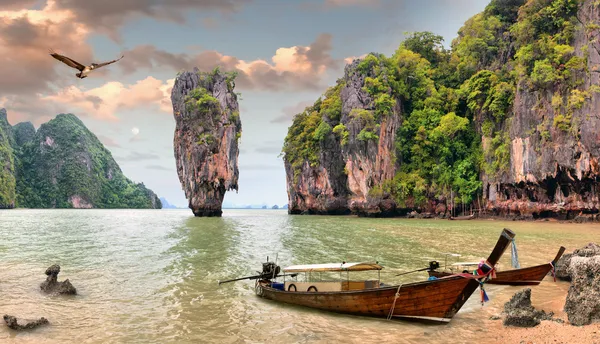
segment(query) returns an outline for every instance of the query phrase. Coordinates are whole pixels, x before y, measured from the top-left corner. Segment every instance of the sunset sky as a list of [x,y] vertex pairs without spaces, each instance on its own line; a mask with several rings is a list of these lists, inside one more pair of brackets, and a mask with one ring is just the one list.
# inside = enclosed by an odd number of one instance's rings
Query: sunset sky
[[[241,92],[240,113],[243,131],[239,159],[239,193],[227,192],[224,201],[230,204],[287,204],[285,177],[282,159],[278,156],[293,116],[315,100],[342,75],[345,62],[372,51],[391,55],[401,42],[405,31],[431,31],[445,37],[447,47],[465,20],[484,9],[489,0],[313,0],[308,1],[244,0],[28,0],[0,0],[0,107],[7,108],[9,123],[31,121],[36,127],[63,112],[77,114],[111,152],[127,177],[137,182],[143,182],[160,196],[179,206],[188,206],[176,173],[172,144],[175,125],[170,99],[171,86],[178,71],[196,66],[202,70],[211,70],[219,64],[226,70],[237,69],[242,76],[236,85],[236,91]],[[81,80],[74,76],[77,71],[48,56],[49,47],[84,64],[111,60],[125,54],[123,60],[102,69]]]

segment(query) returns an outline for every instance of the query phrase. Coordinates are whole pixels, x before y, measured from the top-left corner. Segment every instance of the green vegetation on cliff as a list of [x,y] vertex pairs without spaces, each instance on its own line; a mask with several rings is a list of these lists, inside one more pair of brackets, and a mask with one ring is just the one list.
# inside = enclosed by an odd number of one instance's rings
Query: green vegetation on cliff
[[15,163],[12,145],[14,144],[11,127],[7,121],[6,113],[4,109],[0,109],[0,209],[5,208],[11,208],[15,206],[16,195],[15,190],[16,185],[15,174]]
[[[555,93],[551,103],[556,112],[553,122],[542,123],[536,128],[539,135],[549,141],[551,126],[576,134],[570,115],[590,98],[590,92],[581,88],[581,74],[587,67],[587,54],[578,57],[572,40],[580,22],[576,16],[583,0],[493,0],[483,12],[469,19],[461,29],[450,50],[444,49],[442,37],[429,32],[412,33],[402,43],[396,52],[390,57],[372,53],[346,70],[346,74],[359,73],[364,76],[364,89],[372,99],[369,109],[354,109],[349,115],[362,119],[366,124],[358,136],[358,140],[379,140],[382,120],[393,114],[394,99],[398,99],[401,106],[401,123],[395,135],[397,172],[394,178],[372,187],[370,196],[391,195],[399,206],[422,206],[429,200],[454,197],[454,203],[470,204],[482,193],[481,173],[492,179],[500,179],[510,171],[510,129],[515,96],[519,90],[525,90]],[[348,141],[348,128],[340,122],[338,113],[342,106],[340,94],[347,80],[341,79],[313,105],[295,117],[284,143],[285,158],[297,175],[305,162],[317,167],[321,150],[320,141],[332,131],[343,147]],[[589,24],[584,30],[599,30],[600,26]],[[326,102],[335,108],[325,109]]]
[[54,119],[42,125],[36,133],[32,123],[20,123],[12,127],[0,115],[0,157],[2,162],[10,162],[10,168],[0,169],[0,208],[12,204],[19,207],[37,208],[160,208],[161,204],[156,195],[141,183],[137,184],[125,177],[107,149],[102,144],[85,126],[77,117],[71,114],[60,114]]

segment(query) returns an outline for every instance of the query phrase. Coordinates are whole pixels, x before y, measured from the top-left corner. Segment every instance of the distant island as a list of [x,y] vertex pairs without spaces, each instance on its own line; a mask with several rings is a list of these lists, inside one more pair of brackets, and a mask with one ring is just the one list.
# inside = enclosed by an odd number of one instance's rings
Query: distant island
[[169,203],[166,198],[162,197],[159,198],[162,204],[162,209],[188,209],[183,207],[178,207],[174,205]]
[[161,209],[162,205],[156,194],[142,183],[134,183],[124,175],[110,153],[92,132],[88,130],[81,120],[72,114],[60,114],[48,122],[41,125],[37,132],[31,122],[19,123],[11,127],[7,119],[6,109],[0,109],[0,161],[4,162],[0,167],[0,208],[8,209],[13,208],[143,208]]

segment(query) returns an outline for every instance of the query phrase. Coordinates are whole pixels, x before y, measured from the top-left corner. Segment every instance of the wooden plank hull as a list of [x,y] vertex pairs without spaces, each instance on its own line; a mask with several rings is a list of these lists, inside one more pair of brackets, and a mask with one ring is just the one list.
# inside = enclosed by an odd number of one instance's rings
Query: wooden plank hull
[[[359,290],[339,291],[284,291],[270,287],[270,280],[257,280],[255,291],[261,297],[280,302],[335,312],[366,316],[406,318],[444,322],[449,322],[479,286],[479,282],[471,276],[461,276],[457,275],[441,278],[436,280]],[[494,267],[515,235],[511,230],[504,228],[488,259],[489,268]]]
[[259,281],[257,287],[257,294],[265,298],[276,301],[340,313],[379,317],[387,317],[393,307],[393,317],[400,318],[412,318],[444,322],[449,322],[480,284],[476,280],[455,276],[432,281],[427,281],[401,285],[398,297],[395,301],[395,295],[398,290],[398,286],[392,286],[352,291],[330,292],[288,292],[269,287],[267,281]]
[[[561,257],[565,250],[565,247],[561,246],[557,254],[551,263],[549,263],[531,267],[496,272],[496,278],[493,279],[486,282],[488,284],[511,285],[515,286],[526,285],[539,285],[544,278],[552,269],[552,268]],[[452,275],[453,274],[449,272],[432,270],[428,270],[429,276],[432,276],[440,278]]]
[[[520,285],[538,285],[549,272],[552,268],[551,263],[541,265],[518,269],[502,271],[497,272],[495,278],[486,282],[486,284],[513,285],[517,286]],[[429,276],[439,277],[446,277],[452,275],[450,272],[437,271],[433,271],[428,271]]]

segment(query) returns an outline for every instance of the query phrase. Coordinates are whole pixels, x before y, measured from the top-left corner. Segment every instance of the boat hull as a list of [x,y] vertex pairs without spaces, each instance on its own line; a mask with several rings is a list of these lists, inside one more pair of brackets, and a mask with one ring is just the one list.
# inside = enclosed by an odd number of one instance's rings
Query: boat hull
[[[486,282],[486,284],[511,285],[517,286],[522,285],[538,285],[550,271],[553,266],[549,263],[525,268],[510,270],[496,272],[496,277]],[[433,276],[438,278],[445,277],[452,275],[452,274],[448,272],[432,270],[428,271],[429,276]]]
[[392,318],[408,318],[441,322],[449,322],[472,294],[478,288],[479,284],[476,280],[455,276],[434,280],[401,285],[398,297],[395,301],[395,296],[398,290],[398,286],[392,286],[352,291],[320,292],[292,292],[275,289],[270,287],[267,281],[261,281],[257,283],[257,294],[264,298],[280,302],[340,313],[378,317],[388,317],[392,309]]

